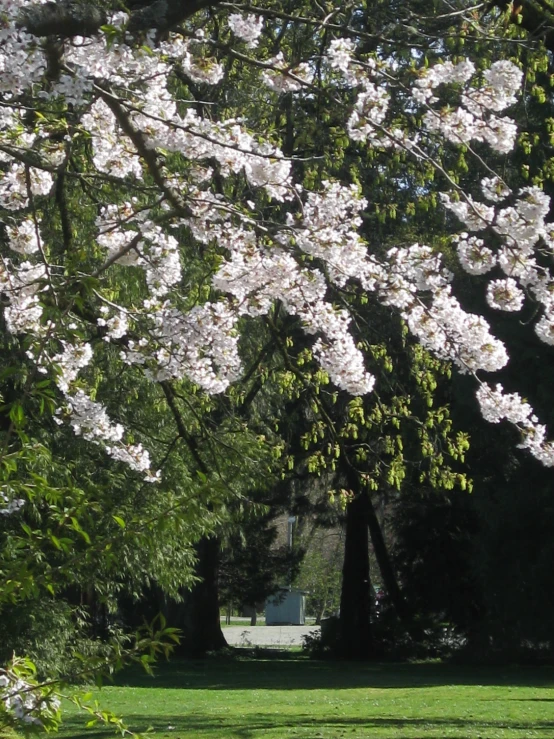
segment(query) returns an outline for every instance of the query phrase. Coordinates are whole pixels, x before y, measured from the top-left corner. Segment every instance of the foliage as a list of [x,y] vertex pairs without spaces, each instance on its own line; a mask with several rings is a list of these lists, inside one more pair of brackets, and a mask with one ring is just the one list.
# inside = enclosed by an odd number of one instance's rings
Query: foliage
[[[0,705],[0,720],[2,729],[17,728],[24,731],[26,735],[40,731],[57,731],[61,722],[61,703],[64,698],[92,716],[87,727],[100,723],[116,727],[120,732],[132,734],[120,718],[108,710],[101,708],[90,692],[78,691],[64,680],[57,678],[49,680],[41,679],[33,662],[28,658],[14,656],[0,672],[0,686],[2,690],[2,701]],[[112,641],[101,656],[74,655],[81,659],[81,669],[71,675],[73,681],[77,679],[83,681],[94,679],[99,688],[102,684],[104,675],[112,675],[126,663],[136,662],[148,673],[152,674],[151,666],[161,654],[167,658],[178,638],[176,629],[168,627],[161,617],[159,623],[144,627],[131,637]]]
[[254,610],[264,604],[267,598],[292,581],[298,569],[299,562],[303,555],[302,551],[291,551],[286,544],[277,545],[277,531],[270,517],[266,515],[242,524],[240,530],[226,539],[219,567],[219,589],[220,603],[232,606],[248,606]]
[[295,585],[299,588],[307,592],[307,599],[306,610],[308,614],[316,617],[316,623],[320,623],[322,618],[336,614],[339,609],[343,550],[342,531],[338,526],[333,530],[313,530],[312,535],[307,538],[304,544],[306,551]]

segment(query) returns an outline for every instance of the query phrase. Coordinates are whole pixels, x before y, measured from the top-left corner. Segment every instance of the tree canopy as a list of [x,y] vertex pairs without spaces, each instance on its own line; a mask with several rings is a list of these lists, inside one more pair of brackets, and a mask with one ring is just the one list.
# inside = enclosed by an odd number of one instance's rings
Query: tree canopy
[[[534,108],[546,95],[542,81],[551,61],[525,35],[536,35],[549,49],[548,11],[527,2],[520,6],[419,3],[237,3],[171,0],[106,2],[0,0],[0,170],[2,346],[0,609],[19,608],[36,596],[54,597],[91,583],[108,608],[120,592],[135,595],[155,582],[176,598],[195,581],[194,558],[224,525],[259,504],[249,493],[274,484],[288,472],[321,474],[344,486],[348,526],[367,553],[367,527],[374,519],[367,490],[411,479],[448,488],[468,485],[462,466],[468,437],[454,428],[441,383],[453,371],[470,378],[484,419],[511,426],[514,442],[546,466],[554,466],[554,443],[547,438],[543,392],[509,370],[512,326],[549,348],[554,344],[553,229],[549,223],[551,164],[535,152],[541,137],[551,137],[552,119]],[[0,675],[2,720],[31,726],[55,724],[58,705],[49,688],[24,689],[33,667],[18,661]],[[174,636],[162,626],[148,641],[154,652]],[[538,161],[522,160],[522,151],[534,152]],[[115,662],[124,655],[116,638]]]

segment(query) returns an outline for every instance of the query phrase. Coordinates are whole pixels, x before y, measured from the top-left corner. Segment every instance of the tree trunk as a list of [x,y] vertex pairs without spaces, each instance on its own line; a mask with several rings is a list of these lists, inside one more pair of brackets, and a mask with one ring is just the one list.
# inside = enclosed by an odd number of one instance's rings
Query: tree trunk
[[[372,545],[387,596],[398,618],[407,629],[411,636],[415,638],[421,635],[410,622],[411,613],[408,605],[402,594],[389,554],[379,519],[369,493],[366,494],[367,522]],[[357,473],[351,469],[348,475],[348,481],[351,489],[356,490],[360,488],[360,482]]]
[[368,495],[368,524],[372,545],[382,578],[384,587],[387,595],[400,621],[405,622],[409,616],[409,610],[401,591],[390,559],[389,554],[384,538],[381,526],[369,494]]
[[356,493],[355,498],[347,505],[346,512],[345,554],[344,559],[339,624],[339,652],[342,657],[350,659],[368,659],[372,653],[372,646],[370,616],[370,583],[368,542],[368,499],[366,491]]
[[368,525],[372,544],[387,596],[402,626],[413,640],[417,642],[421,641],[424,635],[422,629],[413,619],[413,612],[402,594],[389,554],[380,523],[371,499],[368,493]]
[[187,653],[195,656],[204,654],[209,651],[216,651],[228,646],[221,628],[218,596],[217,577],[219,554],[219,540],[215,537],[208,538],[204,537],[196,546],[198,559],[196,570],[196,575],[201,578],[185,596],[181,627],[183,631],[183,647]]

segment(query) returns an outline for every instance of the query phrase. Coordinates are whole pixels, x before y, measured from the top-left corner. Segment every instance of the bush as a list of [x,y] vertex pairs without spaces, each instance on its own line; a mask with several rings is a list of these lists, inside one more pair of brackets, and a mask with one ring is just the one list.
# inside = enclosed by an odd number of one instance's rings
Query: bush
[[82,669],[82,660],[74,658],[76,653],[86,656],[100,656],[108,647],[100,641],[90,637],[89,622],[86,612],[82,609],[74,607],[63,601],[28,601],[23,604],[3,606],[0,616],[0,664],[10,660],[13,654],[26,656],[36,665],[38,676],[72,676]]

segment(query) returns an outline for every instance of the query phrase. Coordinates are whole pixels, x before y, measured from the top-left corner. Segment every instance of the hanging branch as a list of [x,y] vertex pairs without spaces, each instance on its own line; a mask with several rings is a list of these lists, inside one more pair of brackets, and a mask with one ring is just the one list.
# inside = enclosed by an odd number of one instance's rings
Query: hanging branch
[[[56,36],[63,39],[77,36],[90,37],[96,35],[107,22],[107,15],[103,7],[89,2],[78,2],[78,0],[56,0],[58,1],[27,6],[21,12],[19,19],[19,26],[35,36],[41,37]],[[166,31],[176,26],[202,9],[219,5],[219,0],[152,0],[148,2],[141,0],[129,0],[126,5],[131,12],[127,31],[131,33],[151,30]]]

